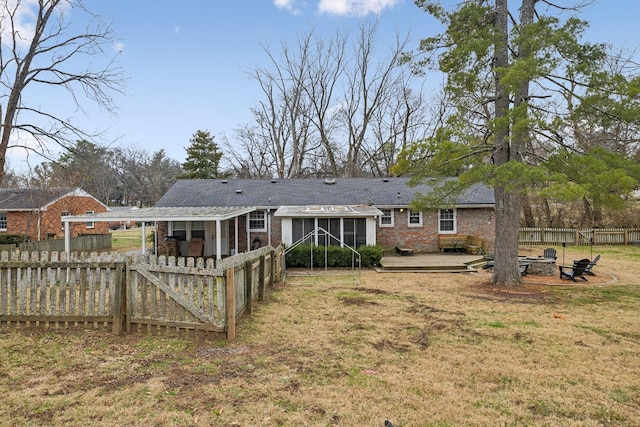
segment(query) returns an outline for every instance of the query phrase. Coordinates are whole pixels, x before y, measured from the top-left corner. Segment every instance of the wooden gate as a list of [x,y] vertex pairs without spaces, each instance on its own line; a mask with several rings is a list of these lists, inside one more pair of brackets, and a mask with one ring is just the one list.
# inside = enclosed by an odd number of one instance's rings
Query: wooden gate
[[124,332],[198,337],[208,339],[224,338],[235,339],[235,322],[245,313],[250,314],[253,300],[263,300],[266,285],[271,285],[281,275],[280,248],[263,247],[255,251],[238,255],[216,262],[212,259],[144,256],[126,257],[120,254],[85,254],[6,252],[0,253],[0,325],[66,328],[76,327],[109,330],[116,334]]
[[220,270],[215,269],[214,260],[210,259],[205,262],[203,258],[176,258],[152,257],[149,261],[128,263],[127,270],[125,327],[126,332],[166,335],[196,335],[203,338],[225,333],[225,296],[224,281]]

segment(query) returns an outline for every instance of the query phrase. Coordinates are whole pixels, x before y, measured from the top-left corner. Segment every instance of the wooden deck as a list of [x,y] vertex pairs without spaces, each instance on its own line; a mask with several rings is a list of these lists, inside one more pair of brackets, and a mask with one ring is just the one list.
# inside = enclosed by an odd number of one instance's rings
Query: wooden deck
[[385,253],[380,262],[382,264],[378,271],[385,272],[474,272],[484,264],[484,259],[482,255],[473,255],[462,253],[416,253],[410,256],[401,256],[395,253]]

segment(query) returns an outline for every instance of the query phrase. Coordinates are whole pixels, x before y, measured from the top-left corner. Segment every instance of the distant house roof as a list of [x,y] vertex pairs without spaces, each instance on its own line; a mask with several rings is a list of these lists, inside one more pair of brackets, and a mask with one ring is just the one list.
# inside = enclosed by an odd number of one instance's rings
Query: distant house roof
[[[408,186],[409,178],[350,178],[318,179],[226,179],[204,180],[178,180],[157,203],[156,207],[254,206],[259,207],[304,206],[351,206],[356,205],[384,207],[407,206],[415,199],[417,193],[427,194],[434,188],[428,185]],[[481,184],[475,184],[457,198],[456,206],[461,207],[483,206],[492,207],[495,203],[493,190]]]
[[30,211],[46,209],[49,205],[66,196],[89,197],[93,198],[100,203],[97,199],[79,188],[65,187],[59,187],[59,188],[39,189],[7,188],[0,189],[0,210],[5,211]]

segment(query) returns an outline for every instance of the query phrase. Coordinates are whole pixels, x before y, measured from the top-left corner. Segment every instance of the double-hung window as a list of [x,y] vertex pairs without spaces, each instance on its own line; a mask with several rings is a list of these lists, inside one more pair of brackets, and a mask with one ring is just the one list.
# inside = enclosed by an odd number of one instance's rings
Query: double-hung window
[[249,227],[250,231],[261,232],[266,231],[266,211],[254,211],[249,214]]
[[393,209],[380,209],[382,213],[380,217],[379,224],[382,227],[393,227],[394,225]]
[[7,229],[7,213],[5,212],[0,212],[0,230],[6,231]]
[[409,209],[408,214],[408,226],[411,227],[418,227],[422,226],[422,212],[411,209]]
[[456,213],[455,209],[439,209],[439,233],[444,234],[456,234]]

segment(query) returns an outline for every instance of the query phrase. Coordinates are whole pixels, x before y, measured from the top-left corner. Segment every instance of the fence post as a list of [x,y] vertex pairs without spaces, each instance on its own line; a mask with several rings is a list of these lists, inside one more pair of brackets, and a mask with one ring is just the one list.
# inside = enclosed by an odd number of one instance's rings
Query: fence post
[[123,263],[116,263],[115,272],[115,291],[113,297],[113,310],[112,329],[112,333],[116,335],[121,335],[123,330],[124,320],[124,314],[126,311],[126,290],[125,273],[126,265]]
[[225,318],[226,338],[229,342],[235,340],[235,332],[236,320],[235,315],[236,311],[235,296],[235,275],[234,268],[232,267],[226,269],[225,304],[226,314]]
[[258,301],[262,301],[264,300],[265,288],[266,285],[265,280],[265,255],[261,255],[260,258],[258,278]]
[[270,273],[271,271],[269,285],[272,288],[276,279],[276,255],[276,251],[272,249],[271,251],[270,262],[271,266],[270,267]]
[[246,313],[250,315],[252,312],[252,297],[253,285],[252,287],[253,281],[253,271],[252,261],[250,260],[245,262],[244,266],[245,268],[245,284],[246,306]]

